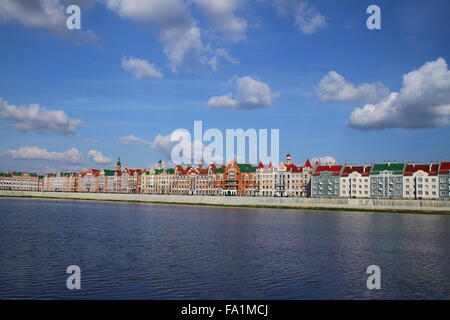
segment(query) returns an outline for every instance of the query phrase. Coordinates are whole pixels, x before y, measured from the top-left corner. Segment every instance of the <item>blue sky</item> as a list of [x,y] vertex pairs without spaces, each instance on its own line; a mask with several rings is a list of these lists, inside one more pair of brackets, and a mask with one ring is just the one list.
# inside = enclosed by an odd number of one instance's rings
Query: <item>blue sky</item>
[[[450,89],[448,67],[450,48],[448,37],[450,22],[446,16],[450,8],[447,0],[364,1],[360,0],[332,1],[261,0],[257,1],[232,0],[229,6],[208,7],[203,1],[172,0],[173,12],[156,1],[134,11],[133,0],[69,1],[80,4],[82,29],[76,39],[65,27],[65,17],[59,11],[70,2],[54,0],[56,22],[50,24],[39,1],[28,9],[27,1],[17,1],[15,13],[0,5],[0,36],[2,40],[0,86],[0,170],[63,171],[94,167],[112,167],[107,158],[115,161],[119,156],[128,167],[149,166],[161,159],[168,160],[164,149],[153,144],[157,135],[166,136],[179,127],[193,130],[193,120],[202,120],[204,129],[280,128],[280,158],[290,151],[295,163],[302,163],[309,157],[332,157],[340,163],[367,163],[387,161],[426,161],[450,160]],[[60,123],[53,129],[37,129],[32,118],[25,125],[19,107],[28,108],[34,103],[47,109],[63,111],[68,120],[82,120],[68,129]],[[129,58],[144,60],[163,76],[155,77],[146,73],[142,79],[135,76],[136,65],[127,71],[121,60]],[[381,8],[382,30],[368,30],[366,8],[373,3]],[[175,30],[174,26],[191,31],[171,42],[163,39],[165,32]],[[211,98],[229,95],[230,103],[207,104]],[[401,92],[399,96],[382,111],[382,106],[391,92]],[[374,113],[352,114],[369,104],[374,104]],[[117,139],[131,135],[140,139],[123,144]],[[403,76],[414,71],[410,85],[403,83]],[[184,47],[182,62],[174,58]],[[213,56],[218,62],[216,69],[210,66]],[[245,95],[257,99],[251,103],[245,100]],[[13,106],[14,110],[7,113],[5,105]],[[43,114],[39,121],[52,121]],[[337,75],[322,81],[332,71]],[[218,22],[214,12],[225,18]],[[86,38],[87,31],[96,37]],[[241,93],[237,83],[242,83]]]

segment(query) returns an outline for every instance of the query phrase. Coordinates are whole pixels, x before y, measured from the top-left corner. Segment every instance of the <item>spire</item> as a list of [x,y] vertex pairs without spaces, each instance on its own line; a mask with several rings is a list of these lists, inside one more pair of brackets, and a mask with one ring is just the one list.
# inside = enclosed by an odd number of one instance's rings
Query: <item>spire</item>
[[311,168],[312,168],[311,164],[309,159],[307,159],[305,163],[304,167]]
[[116,165],[116,171],[121,171],[121,164],[120,157],[119,157],[117,162]]

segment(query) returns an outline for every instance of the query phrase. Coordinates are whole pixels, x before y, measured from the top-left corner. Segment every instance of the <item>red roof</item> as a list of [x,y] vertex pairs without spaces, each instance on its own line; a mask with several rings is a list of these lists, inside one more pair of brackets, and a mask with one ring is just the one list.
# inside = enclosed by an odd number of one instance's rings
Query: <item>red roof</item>
[[285,166],[288,171],[295,172],[302,172],[304,168],[296,166],[292,164],[286,164]]
[[313,176],[317,176],[321,174],[319,173],[326,172],[331,172],[332,175],[339,175],[341,171],[343,166],[341,165],[327,165],[325,166],[318,166],[315,171],[314,170]]
[[441,162],[440,167],[439,174],[446,174],[450,173],[450,162]]
[[259,162],[258,167],[256,168],[260,169],[264,168],[264,164],[263,166],[262,162]]
[[305,163],[304,167],[311,168],[312,168],[311,164],[308,158]]
[[438,164],[423,165],[415,164],[408,164],[405,169],[404,176],[411,176],[416,172],[421,170],[429,174],[434,176],[437,175],[438,168]]
[[357,172],[361,174],[363,176],[369,176],[370,170],[371,170],[371,166],[346,166],[343,171],[341,175],[341,176],[346,177],[353,172]]

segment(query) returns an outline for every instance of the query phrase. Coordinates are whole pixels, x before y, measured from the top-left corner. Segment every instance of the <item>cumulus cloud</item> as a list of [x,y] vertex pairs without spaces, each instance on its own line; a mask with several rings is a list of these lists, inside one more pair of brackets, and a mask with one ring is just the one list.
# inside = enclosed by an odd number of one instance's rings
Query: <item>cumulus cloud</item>
[[224,35],[225,39],[233,42],[237,42],[246,38],[247,22],[243,19],[237,18],[235,13],[247,0],[193,0],[196,4],[205,15],[213,24],[214,29]]
[[361,108],[358,108],[353,111],[347,124],[350,127],[362,130],[373,130],[391,128],[430,128],[450,125],[450,73],[446,61],[442,58],[438,58],[437,60],[428,62],[418,69],[403,76],[403,86],[399,92],[393,92],[385,99],[375,104],[367,104]]
[[14,150],[9,150],[0,152],[0,157],[9,157],[14,159],[25,160],[44,160],[59,161],[71,163],[80,163],[84,162],[84,158],[82,153],[78,149],[73,148],[64,152],[50,152],[45,149],[35,146],[30,146],[28,147],[22,147],[18,149]]
[[[100,44],[100,38],[93,32],[89,30],[68,30],[66,26],[66,21],[68,16],[66,13],[67,4],[59,0],[36,0],[32,1],[26,0],[2,0],[0,3],[0,23],[15,23],[30,28],[42,29],[74,41],[95,44]],[[80,1],[76,3],[83,8],[88,8],[92,1]]]
[[150,145],[153,143],[149,141],[146,141],[145,139],[138,137],[134,135],[129,135],[127,136],[123,136],[118,138],[118,143],[126,145],[137,144],[143,144]]
[[334,71],[330,71],[326,76],[322,78],[316,90],[320,100],[327,102],[338,101],[358,101],[366,103],[377,101],[385,97],[389,94],[389,90],[380,82],[372,84],[364,83],[358,86],[356,86],[346,81],[345,77]]
[[[194,159],[201,159],[207,163],[223,163],[223,156],[211,147],[206,145],[201,141],[192,141],[190,133],[186,130],[178,129],[165,136],[158,134],[155,138],[151,146],[157,150],[174,164],[193,164]],[[189,152],[190,156],[183,158],[185,152]],[[218,151],[223,152],[223,149]]]
[[294,20],[295,25],[302,33],[307,34],[311,34],[316,32],[322,28],[326,25],[326,17],[318,11],[316,7],[307,1],[297,0],[274,0],[275,7],[278,13],[283,16],[292,16]]
[[196,70],[205,60],[204,53],[205,47],[201,38],[201,32],[191,17],[183,1],[179,0],[154,0],[150,1],[134,0],[107,0],[106,4],[108,8],[112,10],[123,18],[127,18],[139,23],[148,23],[156,27],[159,31],[159,38],[164,48],[164,51],[169,61],[169,66],[173,72],[177,72],[181,68],[190,71]]
[[88,155],[93,162],[100,164],[109,164],[113,162],[113,160],[112,159],[105,156],[99,151],[97,150],[90,150],[88,153]]
[[131,57],[124,57],[121,59],[122,67],[123,69],[133,74],[137,79],[152,78],[162,78],[163,74],[159,71],[157,69],[154,65],[145,60]]
[[166,158],[170,158],[172,149],[178,142],[179,141],[173,141],[171,138],[171,134],[164,136],[160,134],[158,134],[155,138],[151,145],[152,145],[152,147],[161,152]]
[[319,157],[313,158],[312,157],[310,161],[312,165],[313,165],[318,162],[319,162],[319,165],[327,165],[331,164],[332,165],[337,164],[337,162],[335,158],[331,156],[325,156],[323,157]]
[[27,107],[25,106],[21,106],[9,105],[8,102],[0,98],[0,119],[3,119],[14,122],[13,126],[20,131],[34,131],[40,133],[47,133],[52,131],[64,134],[74,134],[76,127],[82,124],[81,120],[75,119],[70,119],[64,111],[58,110],[48,110],[44,107],[42,107],[38,104],[32,104]]
[[258,108],[271,107],[273,103],[273,100],[278,94],[271,91],[270,87],[265,83],[257,80],[249,76],[235,79],[237,87],[237,94],[236,98],[231,92],[227,95],[213,97],[209,99],[208,106],[213,108],[236,109],[254,109]]

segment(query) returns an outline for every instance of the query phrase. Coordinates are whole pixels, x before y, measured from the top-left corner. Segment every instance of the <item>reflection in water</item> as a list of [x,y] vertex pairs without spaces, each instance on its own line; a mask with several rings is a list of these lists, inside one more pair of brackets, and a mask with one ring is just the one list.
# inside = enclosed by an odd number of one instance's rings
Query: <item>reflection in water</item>
[[[331,212],[203,207],[94,202],[0,199],[0,298],[44,298],[180,299],[358,299],[429,298],[448,299],[450,276],[450,216]],[[80,266],[82,274],[82,290],[70,292],[66,287],[66,267],[73,264]],[[382,275],[382,290],[370,291],[366,288],[366,267],[372,264],[380,265]]]

